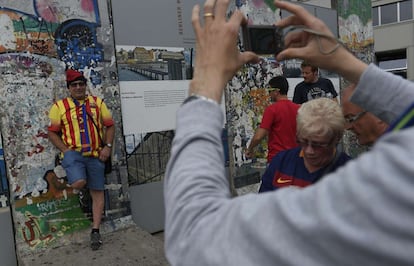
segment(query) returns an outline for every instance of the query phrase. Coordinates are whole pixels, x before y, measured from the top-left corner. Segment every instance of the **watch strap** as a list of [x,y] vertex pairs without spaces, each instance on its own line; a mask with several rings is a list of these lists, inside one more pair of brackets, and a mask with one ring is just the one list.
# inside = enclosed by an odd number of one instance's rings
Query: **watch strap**
[[192,94],[184,100],[183,105],[194,100],[197,100],[198,99],[214,103],[218,105],[220,104],[217,101],[210,98],[206,97],[202,95],[194,94]]

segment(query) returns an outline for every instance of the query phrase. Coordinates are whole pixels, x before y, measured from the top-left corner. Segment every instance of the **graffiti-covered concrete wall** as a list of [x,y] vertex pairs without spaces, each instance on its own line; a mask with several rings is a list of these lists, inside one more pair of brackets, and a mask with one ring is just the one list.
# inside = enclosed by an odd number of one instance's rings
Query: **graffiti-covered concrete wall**
[[[244,156],[244,150],[248,142],[253,135],[257,127],[260,123],[262,114],[266,106],[269,105],[269,95],[265,89],[270,79],[275,76],[283,74],[281,65],[274,60],[274,55],[263,56],[263,61],[259,64],[251,65],[247,65],[240,71],[236,75],[229,83],[226,92],[227,123],[230,137],[231,135],[232,166],[239,167],[246,163]],[[248,19],[248,23],[254,25],[272,25],[279,17],[278,13],[272,11],[265,2],[261,1],[236,1],[240,10],[245,14]],[[265,150],[266,146],[264,142],[262,146],[264,149],[258,148],[257,157],[266,158]]]
[[[370,63],[374,61],[374,40],[372,20],[371,4],[371,0],[338,0],[337,6],[338,12],[338,26],[339,38],[346,46],[356,56],[366,63]],[[357,156],[368,149],[368,148],[357,144],[356,136],[351,131],[346,131],[344,138],[344,143],[345,151],[353,157]],[[341,88],[345,88],[346,84],[344,80],[342,80]]]
[[[266,167],[267,146],[265,140],[260,144],[255,155],[258,159],[254,161],[245,158],[244,154],[244,150],[252,137],[257,127],[260,123],[264,109],[270,104],[270,99],[266,87],[270,78],[283,74],[282,67],[279,63],[275,61],[273,55],[263,55],[263,61],[258,64],[244,66],[232,79],[228,84],[225,91],[226,113],[226,121],[229,150],[229,176],[233,194],[243,194],[250,191],[257,191],[256,187],[259,181],[260,173],[258,173]],[[272,11],[264,0],[236,0],[230,9],[239,8],[245,15],[248,19],[248,24],[253,25],[272,25],[279,17],[278,12]],[[239,49],[244,50],[243,46],[240,42]]]
[[113,35],[110,19],[110,9],[106,0],[0,0],[0,95],[1,131],[13,214],[17,252],[21,255],[28,254],[73,240],[77,233],[91,226],[90,214],[80,208],[77,196],[66,183],[64,171],[55,163],[55,156],[58,152],[47,139],[48,111],[55,100],[68,96],[64,75],[66,67],[83,71],[88,79],[89,93],[103,98],[111,110],[116,122],[116,138],[112,157],[115,170],[107,176],[105,198],[105,221],[113,227],[116,221],[129,214],[128,200],[125,195],[127,180],[125,165],[125,153],[123,138],[118,81],[116,69]]

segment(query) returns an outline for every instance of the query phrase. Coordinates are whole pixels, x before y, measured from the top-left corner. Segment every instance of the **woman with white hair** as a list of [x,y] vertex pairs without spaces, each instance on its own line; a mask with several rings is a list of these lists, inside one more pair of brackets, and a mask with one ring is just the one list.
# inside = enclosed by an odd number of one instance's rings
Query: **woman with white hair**
[[340,106],[333,100],[326,98],[318,98],[302,104],[298,111],[297,120],[297,139],[298,147],[283,151],[275,156],[267,168],[263,176],[259,192],[271,191],[286,186],[295,186],[304,187],[314,183],[319,180],[322,176],[335,170],[348,161],[350,157],[336,148],[343,135],[345,127],[345,121]]

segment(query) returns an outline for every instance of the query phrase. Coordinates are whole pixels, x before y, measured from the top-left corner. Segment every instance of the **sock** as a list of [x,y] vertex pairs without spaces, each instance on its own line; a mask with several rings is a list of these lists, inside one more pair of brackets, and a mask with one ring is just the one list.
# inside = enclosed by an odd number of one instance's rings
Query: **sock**
[[98,229],[94,228],[92,229],[92,233],[99,233],[99,227]]

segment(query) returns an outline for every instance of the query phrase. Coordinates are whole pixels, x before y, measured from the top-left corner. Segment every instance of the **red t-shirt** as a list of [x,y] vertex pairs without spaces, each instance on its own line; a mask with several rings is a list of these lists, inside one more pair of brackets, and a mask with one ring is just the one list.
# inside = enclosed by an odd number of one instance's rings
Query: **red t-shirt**
[[269,131],[268,140],[268,154],[267,161],[270,162],[274,155],[283,150],[289,149],[297,146],[296,139],[296,120],[297,112],[300,106],[286,99],[287,100],[280,100],[266,108],[263,115],[262,120],[260,127]]

